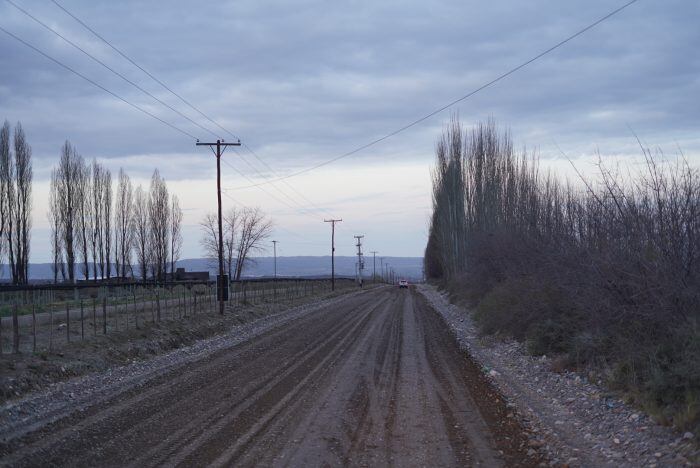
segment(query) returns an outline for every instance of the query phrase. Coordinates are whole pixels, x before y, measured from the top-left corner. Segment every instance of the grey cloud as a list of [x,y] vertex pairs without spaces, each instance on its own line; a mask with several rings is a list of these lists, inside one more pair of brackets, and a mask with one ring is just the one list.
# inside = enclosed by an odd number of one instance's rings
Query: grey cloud
[[[466,93],[543,50],[624,2],[604,0],[565,2],[559,0],[402,2],[245,1],[93,2],[85,0],[61,0],[70,9],[150,71],[246,141],[280,173],[294,171],[345,152],[397,128]],[[354,164],[375,165],[379,171],[397,162],[416,161],[431,165],[435,141],[452,111],[468,124],[491,117],[512,130],[516,144],[540,148],[544,157],[558,157],[558,146],[574,157],[600,148],[602,154],[638,153],[631,129],[652,145],[659,144],[672,153],[677,143],[693,161],[700,160],[700,114],[696,102],[700,92],[700,29],[700,3],[684,0],[640,1],[621,14],[496,85],[413,128],[335,165],[350,171]],[[0,120],[22,121],[34,150],[38,178],[46,178],[64,140],[69,138],[86,158],[98,157],[127,168],[133,176],[147,178],[157,163],[167,180],[211,178],[207,149],[196,148],[190,139],[145,116],[46,60],[0,32]],[[213,138],[157,104],[31,22],[5,2],[0,2],[0,24],[124,97],[201,138]],[[95,39],[48,1],[14,0],[165,101],[208,127],[206,122]],[[224,165],[227,187],[249,184]],[[248,176],[259,181],[257,173],[244,164],[236,164]],[[407,236],[403,244],[419,245],[424,239]],[[265,176],[272,173],[248,156]]]

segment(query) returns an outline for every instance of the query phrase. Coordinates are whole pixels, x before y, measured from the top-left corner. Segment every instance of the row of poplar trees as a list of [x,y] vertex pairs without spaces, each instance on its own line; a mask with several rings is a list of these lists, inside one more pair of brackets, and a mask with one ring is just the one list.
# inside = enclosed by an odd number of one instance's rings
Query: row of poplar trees
[[28,274],[30,243],[32,201],[31,196],[33,175],[31,158],[32,152],[20,122],[16,125],[13,132],[9,122],[5,121],[0,131],[0,264],[7,257],[11,277],[13,284],[26,284],[28,280]]
[[52,258],[54,281],[99,280],[136,278],[164,281],[168,272],[173,272],[182,247],[182,212],[176,195],[169,196],[167,185],[156,168],[147,189],[139,185],[134,188],[129,176],[120,168],[114,193],[111,171],[95,160],[88,164],[69,141],[62,146],[59,164],[52,172],[48,216],[51,228]]
[[673,159],[639,145],[645,163],[628,170],[608,166],[600,155],[597,176],[580,176],[578,181],[568,182],[540,169],[536,155],[515,152],[510,135],[490,122],[466,130],[454,119],[436,144],[436,163],[433,173],[433,212],[424,260],[426,276],[443,284],[475,306],[475,316],[484,331],[506,333],[526,342],[533,354],[564,354],[572,365],[596,366],[624,387],[679,425],[700,423],[700,306],[700,173],[682,154]]

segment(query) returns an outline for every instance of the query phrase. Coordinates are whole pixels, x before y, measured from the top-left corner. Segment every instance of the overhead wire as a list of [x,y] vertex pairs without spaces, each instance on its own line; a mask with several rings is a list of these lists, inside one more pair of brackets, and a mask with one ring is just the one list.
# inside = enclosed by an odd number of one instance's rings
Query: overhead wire
[[0,25],[0,30],[9,36],[70,72],[74,74],[98,88],[146,115],[179,132],[194,140],[198,139],[194,135],[159,117],[116,93],[112,91],[57,59],[4,28]]
[[96,57],[71,40],[66,37],[38,18],[17,4],[12,0],[5,0],[5,1],[48,31],[52,33],[112,73],[131,85],[157,102],[204,131],[209,133],[216,137],[221,136],[203,126],[145,89]]
[[[88,24],[73,13],[56,0],[51,0],[54,4],[118,54],[153,80],[193,110],[220,129],[234,138],[241,140],[236,134],[221,125],[215,120],[170,87],[164,82],[151,73],[91,27]],[[332,214],[331,212],[320,207],[286,182],[285,185],[297,195],[311,205],[318,209]],[[243,147],[276,176],[274,170],[243,141]],[[219,136],[207,128],[201,126],[157,98],[151,95],[155,99],[172,110],[173,110],[194,124],[217,137]],[[273,187],[284,196],[297,205],[301,204],[275,185],[273,183]],[[242,157],[242,160],[252,168],[259,176],[266,178],[259,170]],[[32,17],[29,13],[23,10],[10,0],[5,0],[29,16]],[[61,37],[58,33],[42,23],[38,19],[32,18]],[[91,57],[112,71],[111,69],[97,59]],[[72,44],[84,53],[88,54],[78,46]],[[124,77],[118,74],[133,85],[139,87]]]
[[[221,136],[203,126],[178,110],[168,104],[96,57],[74,42],[11,0],[6,0],[6,2],[41,26],[61,39],[106,69],[168,109],[174,112],[194,125],[218,138]],[[223,130],[237,138],[235,134],[227,130],[190,103],[134,61],[61,5],[57,2],[53,1],[56,5],[108,45],[135,66],[141,70],[170,92],[196,111]],[[307,209],[274,184],[272,186],[284,197],[299,205],[301,209]],[[272,195],[268,190],[262,190],[267,194],[292,209],[298,209]],[[259,170],[243,157],[241,159],[260,175]],[[229,164],[234,169],[247,180],[253,184],[253,180]],[[260,162],[265,163],[249,148],[248,149]],[[312,204],[314,203],[307,199]]]
[[355,154],[388,139],[417,125],[451,107],[467,99],[499,82],[518,71],[552,52],[624,10],[640,0],[631,0],[626,3],[552,46],[540,53],[464,95],[397,129],[347,152],[309,167],[291,173],[284,176],[247,186],[236,187],[231,190],[236,190],[255,187],[285,180],[315,170]]
[[[564,45],[627,8],[640,0],[631,0],[547,49],[468,93],[397,129],[357,147],[352,150],[317,164],[283,176],[246,186],[236,187],[234,190],[261,186],[278,182],[309,172],[355,154],[390,138],[415,126],[443,111],[495,84]],[[235,135],[193,105],[135,62],[55,0],[50,0],[56,5],[127,60],[146,74],[194,110],[228,134]],[[111,91],[70,67],[66,65],[1,27],[2,31],[49,59],[106,92],[149,116],[174,129],[194,139],[193,135],[160,118]],[[10,0],[5,0],[57,35],[124,79],[199,127],[215,135],[212,131],[196,123],[173,108],[160,100],[106,65],[19,7]],[[273,169],[258,156],[249,146],[243,146],[259,161],[264,164],[274,173]]]
[[[30,49],[50,60],[56,64],[86,81],[99,89],[174,130],[196,141],[198,139],[194,135],[163,119],[114,92],[66,64],[1,26],[0,30]],[[200,128],[216,136],[217,134],[195,122],[191,119],[170,106],[147,91],[82,48],[12,1],[5,0],[11,5],[43,27],[51,32],[111,72],[168,108]],[[301,206],[296,207],[289,204],[261,187],[262,191],[272,198],[293,210],[305,210],[300,213],[310,217],[316,221],[320,220],[309,214],[310,211],[274,185],[284,196]],[[223,158],[224,163],[252,183],[252,180]],[[247,150],[271,170],[273,169],[266,163],[246,145]],[[224,191],[221,192],[235,203],[235,199]],[[259,171],[246,160],[247,164],[259,173]],[[286,231],[300,237],[305,237],[288,230]],[[235,136],[232,132],[227,132]],[[300,196],[305,197],[298,192]],[[312,204],[314,203],[307,199]]]
[[180,100],[189,107],[223,131],[231,133],[220,125],[197,107],[183,97],[136,62],[106,39],[78,17],[66,8],[56,0],[51,0],[54,4],[99,39],[125,59],[152,79],[161,86]]

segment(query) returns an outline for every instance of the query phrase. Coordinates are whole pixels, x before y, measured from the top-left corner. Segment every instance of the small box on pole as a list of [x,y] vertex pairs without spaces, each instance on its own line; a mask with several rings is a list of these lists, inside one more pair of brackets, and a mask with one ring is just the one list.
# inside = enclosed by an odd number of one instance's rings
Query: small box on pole
[[217,296],[218,300],[223,301],[229,301],[229,279],[228,275],[217,275]]

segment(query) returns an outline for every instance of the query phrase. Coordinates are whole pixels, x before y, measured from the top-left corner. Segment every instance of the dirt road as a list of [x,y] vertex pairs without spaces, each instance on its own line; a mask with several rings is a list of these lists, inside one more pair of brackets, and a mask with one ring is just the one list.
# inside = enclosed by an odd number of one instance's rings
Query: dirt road
[[224,345],[204,358],[175,365],[136,386],[113,391],[75,412],[53,417],[53,422],[30,415],[0,429],[2,465],[151,466],[155,465],[212,466],[465,466],[529,466],[540,461],[526,456],[527,442],[511,412],[471,361],[459,351],[440,318],[414,290],[383,288],[341,299],[231,347]]

